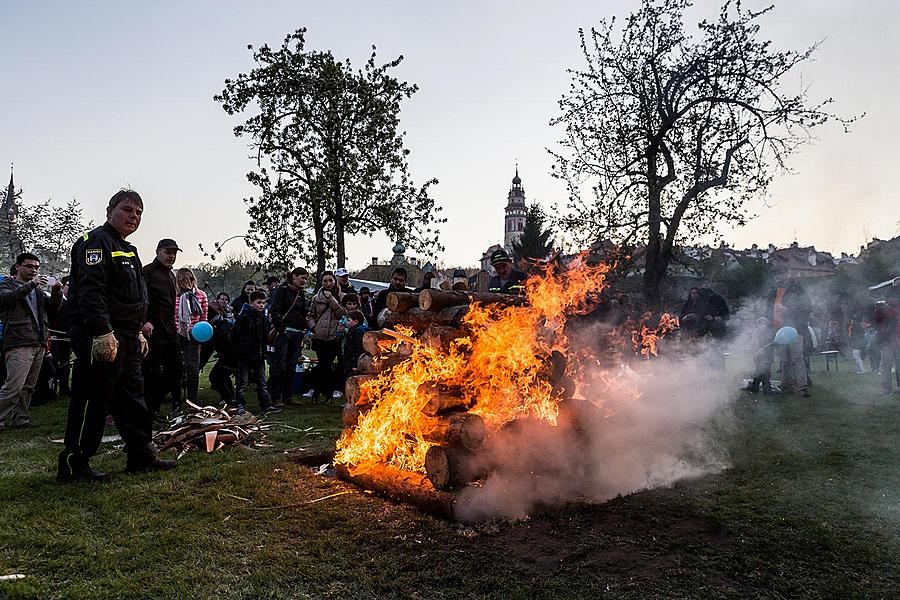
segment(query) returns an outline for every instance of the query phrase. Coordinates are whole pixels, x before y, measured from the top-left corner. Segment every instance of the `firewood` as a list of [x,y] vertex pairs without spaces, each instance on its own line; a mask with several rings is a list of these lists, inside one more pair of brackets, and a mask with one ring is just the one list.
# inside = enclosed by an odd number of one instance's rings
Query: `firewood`
[[362,342],[363,350],[368,354],[372,356],[378,356],[382,351],[382,344],[391,344],[396,342],[396,339],[378,330],[368,330],[363,335]]
[[393,328],[399,325],[403,325],[411,328],[415,330],[420,330],[424,329],[430,325],[434,319],[435,315],[429,311],[423,311],[417,307],[403,312],[396,312],[389,309],[384,310],[379,318],[380,325],[385,328]]
[[443,309],[436,314],[433,321],[436,325],[459,327],[460,324],[463,318],[469,309],[468,305],[462,305],[460,306],[454,306]]
[[361,354],[357,362],[357,373],[360,375],[371,375],[375,373],[374,362],[373,356],[368,354]]
[[372,408],[373,404],[352,404],[348,402],[343,406],[342,413],[342,422],[345,427],[352,428],[356,426],[361,415],[365,414]]
[[365,470],[354,471],[351,475],[351,467],[336,463],[335,468],[338,475],[343,479],[396,501],[413,504],[429,514],[445,518],[453,518],[454,495],[436,490],[425,475],[405,471],[383,464],[366,465]]
[[423,437],[430,442],[464,447],[470,450],[475,450],[480,447],[486,436],[486,429],[483,419],[478,415],[466,412],[449,413],[437,419],[431,429],[424,433]]
[[448,352],[453,341],[466,336],[466,332],[456,327],[437,325],[433,324],[422,332],[418,339],[420,344],[428,346],[446,353]]
[[450,412],[455,410],[466,409],[470,407],[470,401],[462,396],[462,390],[458,388],[453,389],[439,384],[421,384],[418,389],[419,394],[428,398],[420,411],[424,414],[432,417]]
[[523,296],[487,292],[459,291],[448,291],[433,289],[422,290],[419,296],[419,308],[436,312],[448,307],[466,305],[475,302],[483,304],[502,304],[519,306],[525,303]]
[[375,375],[358,375],[349,377],[348,378],[345,385],[345,397],[348,403],[355,404],[365,404],[369,402],[368,394],[362,384],[367,381],[373,379]]
[[426,453],[425,462],[426,475],[436,489],[442,490],[466,484],[486,476],[486,470],[480,465],[476,455],[462,448],[446,445],[436,445],[430,447]]
[[402,313],[410,309],[419,305],[419,293],[401,292],[389,292],[387,296],[386,303],[387,308],[393,312]]
[[375,359],[373,365],[375,373],[380,374],[390,370],[399,364],[409,359],[410,355],[398,353],[391,353],[386,355],[383,355]]

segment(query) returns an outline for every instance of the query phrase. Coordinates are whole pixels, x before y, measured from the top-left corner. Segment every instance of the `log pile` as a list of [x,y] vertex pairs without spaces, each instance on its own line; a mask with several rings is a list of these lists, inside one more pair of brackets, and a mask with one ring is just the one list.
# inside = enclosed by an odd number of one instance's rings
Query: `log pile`
[[[335,465],[339,476],[362,487],[399,501],[412,503],[431,513],[451,517],[456,496],[455,491],[486,476],[489,471],[489,461],[479,453],[487,436],[487,430],[481,417],[471,411],[475,397],[460,388],[431,382],[420,385],[417,397],[424,399],[420,410],[425,424],[422,436],[430,444],[425,461],[425,475],[400,470],[385,464],[368,465],[358,470],[351,465]],[[366,383],[409,359],[416,344],[425,344],[446,352],[454,341],[467,335],[460,324],[471,302],[520,306],[524,299],[514,295],[428,289],[419,293],[389,292],[386,308],[378,317],[383,330],[371,330],[364,333],[362,345],[365,352],[358,361],[355,375],[348,378],[345,389],[346,403],[341,417],[346,428],[353,429],[374,405]],[[393,328],[402,325],[416,332],[410,336],[396,333]]]
[[269,428],[250,413],[238,414],[227,409],[208,406],[202,407],[186,402],[191,412],[173,419],[159,432],[153,438],[160,452],[172,448],[176,450],[179,458],[192,449],[204,450],[209,453],[219,450],[226,446],[238,445],[249,446],[263,446],[265,439],[264,431]]

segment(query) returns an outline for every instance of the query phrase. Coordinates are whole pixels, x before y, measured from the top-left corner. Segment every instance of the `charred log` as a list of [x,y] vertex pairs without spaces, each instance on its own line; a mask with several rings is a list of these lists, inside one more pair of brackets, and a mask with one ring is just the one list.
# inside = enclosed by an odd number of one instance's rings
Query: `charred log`
[[390,466],[379,464],[368,466],[365,471],[357,471],[352,474],[346,465],[336,464],[335,471],[343,479],[396,501],[413,504],[425,512],[444,518],[453,518],[454,495],[436,490],[426,476],[401,470]]
[[420,335],[419,339],[420,343],[430,346],[445,353],[449,351],[452,342],[458,338],[466,337],[466,333],[458,328],[454,327],[436,325],[432,324]]
[[423,437],[430,442],[455,446],[461,446],[470,450],[475,450],[481,446],[486,436],[486,429],[483,419],[477,415],[465,412],[449,413],[439,418],[430,430],[424,433]]
[[345,396],[348,403],[355,404],[366,404],[370,403],[368,390],[361,384],[374,378],[374,375],[359,375],[349,377],[348,378],[345,385]]
[[476,455],[464,449],[446,445],[435,445],[428,449],[425,459],[425,465],[426,475],[436,489],[441,490],[460,486],[481,478],[486,475],[485,469],[480,466]]
[[470,401],[462,396],[462,390],[457,387],[446,386],[439,384],[421,384],[418,389],[419,394],[428,398],[420,411],[424,414],[432,417],[457,410],[464,410],[470,408]]

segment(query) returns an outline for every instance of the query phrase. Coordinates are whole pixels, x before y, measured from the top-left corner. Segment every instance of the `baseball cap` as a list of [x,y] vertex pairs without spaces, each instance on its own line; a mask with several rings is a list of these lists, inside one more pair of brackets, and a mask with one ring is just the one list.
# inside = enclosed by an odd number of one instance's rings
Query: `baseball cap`
[[174,240],[169,238],[164,238],[166,239],[162,239],[158,242],[157,249],[158,250],[165,248],[173,248],[176,250],[181,251],[177,244]]
[[335,272],[336,277],[348,276],[349,275],[349,271],[345,268],[341,267],[342,268],[338,268]]
[[495,265],[501,263],[512,262],[510,257],[508,253],[503,249],[499,249],[492,253],[490,260],[491,265]]

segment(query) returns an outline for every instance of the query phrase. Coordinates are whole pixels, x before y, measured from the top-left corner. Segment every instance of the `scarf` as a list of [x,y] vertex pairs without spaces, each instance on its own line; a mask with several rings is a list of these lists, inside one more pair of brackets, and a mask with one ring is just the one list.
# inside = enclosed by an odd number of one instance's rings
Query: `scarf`
[[193,317],[202,313],[201,305],[192,290],[183,292],[179,297],[177,329],[178,329],[178,334],[189,339],[191,327],[193,323]]

